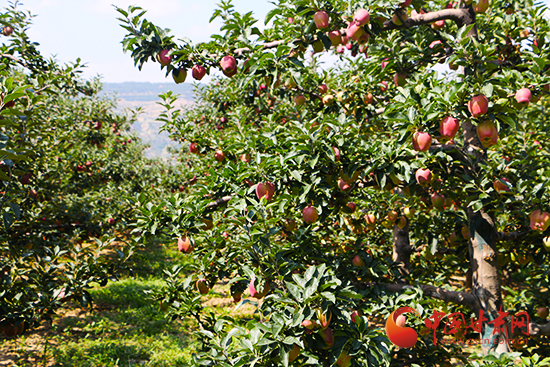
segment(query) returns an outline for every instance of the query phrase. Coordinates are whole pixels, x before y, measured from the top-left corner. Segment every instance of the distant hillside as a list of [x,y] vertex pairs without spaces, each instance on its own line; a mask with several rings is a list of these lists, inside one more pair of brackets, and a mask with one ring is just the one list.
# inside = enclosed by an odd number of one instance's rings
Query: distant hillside
[[102,92],[99,95],[115,95],[118,100],[118,107],[121,111],[127,108],[134,109],[141,106],[145,112],[139,116],[138,121],[132,126],[144,143],[150,144],[150,148],[146,152],[146,156],[151,158],[160,157],[167,158],[168,156],[166,149],[167,146],[177,147],[178,145],[168,138],[168,134],[164,132],[159,134],[159,130],[162,124],[155,120],[164,109],[157,102],[162,100],[157,96],[168,91],[181,95],[175,105],[181,108],[185,106],[193,103],[194,99],[192,84],[188,83],[179,84],[169,83],[129,82],[123,83],[104,83]]
[[183,99],[188,100],[193,100],[193,89],[192,84],[188,83],[177,84],[173,83],[161,83],[139,82],[125,82],[123,83],[104,83],[102,92],[99,94],[117,94],[119,98],[128,101],[145,101],[150,102],[159,100],[158,95],[165,92],[170,91],[177,94],[180,94]]

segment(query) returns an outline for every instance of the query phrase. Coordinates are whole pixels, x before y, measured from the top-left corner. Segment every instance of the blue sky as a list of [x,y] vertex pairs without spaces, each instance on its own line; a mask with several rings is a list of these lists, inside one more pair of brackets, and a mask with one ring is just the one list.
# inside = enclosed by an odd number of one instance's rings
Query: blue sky
[[[119,26],[118,15],[111,3],[125,9],[130,5],[138,5],[147,10],[146,18],[161,27],[171,29],[176,38],[188,37],[195,42],[207,41],[212,33],[219,32],[220,22],[207,23],[219,0],[45,0],[24,0],[22,8],[30,11],[37,16],[29,32],[31,39],[41,44],[39,50],[46,56],[54,55],[60,62],[69,62],[79,57],[88,64],[83,77],[102,75],[103,82],[145,81],[156,82],[173,81],[166,79],[157,62],[145,64],[141,72],[136,69],[129,55],[123,53],[120,42],[126,32]],[[236,10],[243,13],[252,10],[257,19],[262,19],[273,6],[268,0],[233,0]],[[550,0],[544,0],[547,5]]]

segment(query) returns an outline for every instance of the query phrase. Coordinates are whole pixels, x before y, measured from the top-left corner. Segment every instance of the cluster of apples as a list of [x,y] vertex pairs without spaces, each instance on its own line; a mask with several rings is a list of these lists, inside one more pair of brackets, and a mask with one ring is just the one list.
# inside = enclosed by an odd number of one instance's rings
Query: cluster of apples
[[[168,49],[163,49],[157,54],[157,59],[162,66],[167,66],[171,64],[172,60],[172,56],[169,54],[170,50]],[[187,69],[183,68],[175,68],[172,73],[174,81],[178,84],[182,83],[186,80],[187,76]],[[197,80],[201,80],[206,74],[207,70],[203,65],[197,64],[192,67],[192,77]]]

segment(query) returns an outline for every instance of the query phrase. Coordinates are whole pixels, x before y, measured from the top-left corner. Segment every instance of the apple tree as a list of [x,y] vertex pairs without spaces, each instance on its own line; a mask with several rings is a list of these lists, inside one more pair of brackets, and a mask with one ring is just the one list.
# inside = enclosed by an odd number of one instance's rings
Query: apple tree
[[[420,365],[472,359],[459,344],[440,343],[449,328],[428,328],[435,312],[459,312],[482,321],[478,330],[463,322],[450,333],[457,340],[479,340],[481,354],[519,352],[499,361],[510,366],[518,355],[548,354],[544,339],[550,332],[547,319],[550,230],[548,179],[548,125],[545,120],[550,86],[547,8],[531,1],[387,1],[317,1],[279,0],[265,18],[265,29],[260,30],[252,13],[238,13],[229,1],[222,1],[211,19],[222,19],[221,34],[213,35],[210,42],[196,44],[188,39],[176,41],[169,31],[150,23],[141,8],[117,9],[127,34],[122,43],[139,67],[151,59],[178,83],[192,77],[197,80],[219,69],[224,75],[196,88],[196,104],[186,110],[175,109],[172,93],[163,95],[165,130],[187,146],[180,154],[189,188],[163,202],[142,195],[136,229],[145,238],[168,231],[181,252],[196,259],[193,269],[172,268],[165,290],[156,296],[174,317],[194,317],[200,327],[197,333],[205,348],[194,356],[201,365]],[[205,312],[200,299],[218,282],[228,281],[235,303],[256,302],[258,312],[246,322]],[[413,307],[419,315],[408,318],[419,339],[412,348],[394,348],[383,331],[387,317],[400,306]],[[521,328],[515,321],[522,313],[531,316]],[[333,55],[329,66],[322,63],[324,55]],[[525,337],[529,345],[519,345],[517,336]],[[488,355],[486,361],[494,364],[496,357]]]
[[123,114],[115,111],[115,102],[110,98],[98,96],[101,86],[99,80],[85,81],[79,77],[83,66],[80,61],[63,65],[54,60],[44,58],[26,34],[33,16],[20,10],[15,2],[1,13],[2,35],[0,70],[0,211],[2,219],[0,234],[0,329],[6,337],[15,336],[53,317],[56,311],[71,299],[85,306],[93,302],[87,289],[98,284],[105,284],[128,270],[127,260],[133,250],[133,243],[126,230],[126,222],[133,222],[135,196],[146,190],[153,196],[164,196],[176,182],[161,178],[161,173],[173,169],[160,162],[149,162],[143,155],[144,146],[129,129],[138,112]]

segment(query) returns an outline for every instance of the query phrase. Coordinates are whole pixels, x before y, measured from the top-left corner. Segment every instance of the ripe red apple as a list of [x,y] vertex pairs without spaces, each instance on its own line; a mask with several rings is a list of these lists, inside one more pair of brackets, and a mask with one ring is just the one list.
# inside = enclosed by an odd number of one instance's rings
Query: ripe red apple
[[367,9],[359,8],[355,13],[353,20],[354,23],[359,26],[363,26],[370,21],[370,15]]
[[498,132],[494,123],[489,120],[487,120],[477,125],[477,133],[482,145],[486,148],[490,147],[494,145],[498,142]]
[[424,152],[428,151],[430,147],[432,142],[432,138],[430,134],[428,133],[422,132],[418,132],[418,131],[413,134],[413,147],[415,150]]
[[403,72],[399,72],[395,74],[393,80],[396,87],[399,86],[404,86],[406,83],[407,74]]
[[232,56],[226,55],[221,59],[220,64],[222,71],[226,76],[231,77],[235,75],[237,71],[237,63],[234,57]]
[[363,267],[366,265],[363,259],[358,255],[357,255],[352,259],[352,263],[354,266]]
[[314,15],[313,19],[318,29],[322,29],[327,27],[329,23],[329,15],[324,11],[317,11]]
[[361,38],[364,32],[364,29],[353,22],[350,22],[348,26],[346,31],[346,35],[350,38],[357,41]]
[[183,68],[178,68],[180,69],[175,69],[172,71],[172,75],[175,82],[177,84],[183,83],[186,79],[187,75],[187,70]]
[[258,200],[265,196],[265,197],[267,201],[271,200],[273,196],[275,191],[275,187],[273,183],[269,182],[265,182],[267,183],[258,183],[256,186],[255,190]]
[[196,285],[197,289],[199,292],[199,293],[203,295],[208,293],[210,288],[209,287],[208,282],[206,279],[202,278],[198,280],[197,279]]
[[193,142],[189,144],[189,149],[190,153],[196,154],[200,153],[199,152],[198,144],[194,142]]
[[438,30],[444,28],[445,24],[445,20],[440,20],[433,22],[431,25],[432,28]]
[[113,218],[108,218],[107,220],[108,224],[113,225],[115,223],[115,219]]
[[314,321],[307,319],[303,321],[301,325],[307,329],[309,330],[313,330],[315,328],[316,324]]
[[335,156],[335,160],[336,162],[340,161],[341,157],[339,149],[337,147],[333,147],[333,149]]
[[482,115],[486,114],[488,110],[488,98],[483,95],[477,95],[472,98],[472,100],[468,102],[468,109],[472,116],[473,117],[475,118]]
[[361,310],[357,311],[353,311],[351,314],[351,318],[352,322],[356,322],[356,316],[363,316],[363,314]]
[[334,95],[330,94],[327,95],[326,95],[322,98],[322,102],[325,106],[329,106],[333,104],[335,99]]
[[318,86],[318,92],[321,94],[326,94],[328,91],[328,87],[324,84],[322,84]]
[[383,81],[381,82],[382,86],[380,88],[382,92],[385,92],[387,89],[387,85],[388,85],[387,81]]
[[371,230],[375,229],[376,225],[376,217],[374,214],[370,213],[365,216],[365,220],[367,224],[367,229]]
[[197,80],[201,80],[206,74],[206,69],[204,66],[200,65],[197,64],[192,67],[192,77]]
[[311,206],[306,206],[303,210],[302,215],[303,213],[303,218],[304,222],[309,223],[314,223],[318,218],[318,213],[315,207]]
[[260,299],[264,297],[269,292],[270,286],[270,284],[267,280],[265,283],[264,288],[262,292],[258,292],[255,287],[255,282],[256,278],[254,277],[250,280],[249,286],[249,290],[251,297],[258,299]]
[[351,187],[350,183],[341,178],[340,178],[338,182],[338,186],[341,190],[346,191],[350,190],[351,188]]
[[530,215],[530,228],[537,231],[544,232],[550,225],[550,214],[547,212],[541,212],[541,210],[534,210]]
[[505,192],[509,192],[510,190],[510,188],[505,184],[511,182],[506,178],[505,177],[500,179],[495,180],[493,184],[494,188],[497,193],[501,194]]
[[303,95],[298,95],[294,97],[294,101],[297,106],[301,106],[304,105],[305,101],[305,96]]
[[333,46],[337,46],[341,44],[341,34],[339,30],[335,30],[328,32],[328,34],[327,35],[331,42]]
[[94,129],[99,130],[101,129],[102,125],[101,121],[97,121],[96,123],[95,121],[94,128]]
[[516,92],[515,97],[516,101],[523,106],[527,106],[531,100],[531,91],[527,88],[522,88]]
[[438,193],[433,193],[431,196],[431,200],[433,207],[439,210],[442,210],[445,202],[445,196],[437,194]]
[[422,186],[426,186],[430,184],[432,180],[433,177],[431,171],[428,169],[418,169],[415,174],[415,178],[416,178],[418,184]]
[[412,0],[406,0],[398,5],[401,7],[408,7],[412,2]]
[[189,237],[188,236],[184,236],[179,238],[178,239],[178,250],[181,252],[186,253],[190,253],[193,251],[194,247],[191,242]]
[[223,162],[225,159],[225,155],[223,151],[219,149],[217,151],[216,149],[214,156],[215,160],[219,162]]
[[10,26],[4,26],[3,31],[2,29],[2,33],[6,36],[10,36],[13,32],[14,31],[12,27]]
[[446,116],[441,120],[440,125],[440,129],[439,129],[441,136],[441,140],[445,141],[453,139],[456,135],[460,126],[458,119],[454,118],[450,116]]
[[346,207],[348,207],[352,214],[353,213],[357,210],[356,209],[357,205],[353,202],[350,202],[346,204]]
[[240,159],[242,162],[249,163],[251,161],[251,157],[250,154],[246,153],[242,153],[244,154],[241,154]]
[[369,93],[365,95],[363,99],[364,103],[368,105],[372,104],[374,100],[374,95],[373,97],[372,93]]
[[547,319],[549,315],[549,311],[547,307],[539,307],[537,311],[537,315],[544,320],[546,320]]
[[159,62],[162,66],[166,66],[170,64],[172,60],[172,56],[171,55],[167,55],[170,50],[166,49],[162,50],[158,53],[157,58]]

